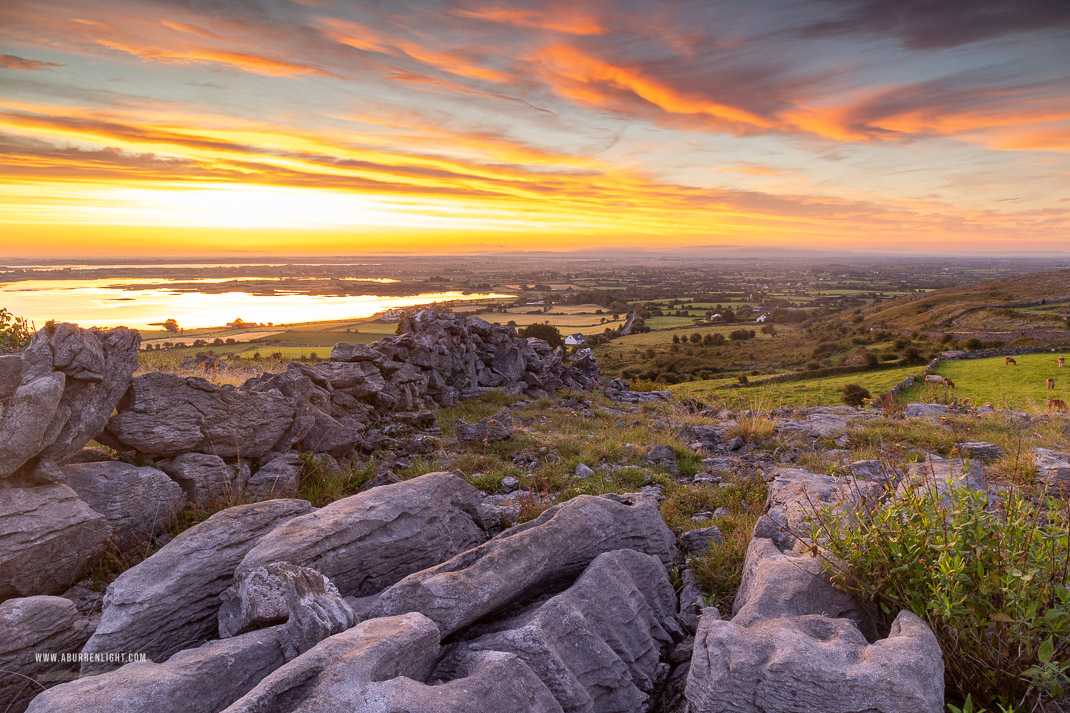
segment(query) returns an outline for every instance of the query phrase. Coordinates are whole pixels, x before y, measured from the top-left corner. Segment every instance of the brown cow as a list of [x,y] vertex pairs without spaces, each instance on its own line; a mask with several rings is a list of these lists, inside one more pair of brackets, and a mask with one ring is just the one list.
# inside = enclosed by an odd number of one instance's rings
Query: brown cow
[[950,379],[944,376],[942,383],[945,388],[956,388],[955,383]]
[[1063,368],[1064,366],[1065,358],[1061,356],[1057,359],[1058,366],[1059,368]]
[[1055,386],[1055,381],[1052,377],[1048,377],[1046,380],[1046,385],[1048,390],[1054,390]]
[[1060,411],[1064,412],[1069,410],[1066,402],[1061,399],[1049,398],[1047,401],[1047,406],[1049,411],[1053,410]]
[[1005,356],[1005,365],[1017,365],[1016,361],[1013,357],[1009,356]]

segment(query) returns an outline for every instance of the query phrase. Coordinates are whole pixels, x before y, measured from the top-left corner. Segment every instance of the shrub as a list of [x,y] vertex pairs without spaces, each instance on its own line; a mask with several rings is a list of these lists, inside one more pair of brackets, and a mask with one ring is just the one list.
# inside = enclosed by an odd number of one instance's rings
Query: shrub
[[864,400],[872,398],[870,392],[864,387],[856,383],[845,384],[842,390],[842,400],[846,405],[855,407],[863,405]]
[[1070,691],[1070,592],[1068,588],[1070,503],[1031,498],[1018,491],[1002,491],[998,508],[990,505],[988,492],[955,486],[942,495],[925,485],[899,491],[882,507],[848,526],[827,511],[818,515],[812,534],[815,541],[824,539],[826,550],[820,555],[837,586],[875,605],[875,614],[886,624],[901,609],[908,609],[927,621],[944,651],[947,685],[979,706],[999,706],[1005,710],[1053,710],[1044,706],[1049,697],[1058,699]]
[[864,355],[863,360],[864,365],[868,368],[873,368],[879,364],[879,359],[878,355],[872,352],[867,351]]
[[0,353],[7,350],[15,350],[20,349],[28,345],[32,336],[32,332],[28,323],[25,319],[15,316],[5,308],[0,308]]
[[534,323],[517,331],[518,335],[523,338],[539,338],[546,342],[553,348],[563,346],[564,340],[559,329],[555,326],[545,322],[543,323]]

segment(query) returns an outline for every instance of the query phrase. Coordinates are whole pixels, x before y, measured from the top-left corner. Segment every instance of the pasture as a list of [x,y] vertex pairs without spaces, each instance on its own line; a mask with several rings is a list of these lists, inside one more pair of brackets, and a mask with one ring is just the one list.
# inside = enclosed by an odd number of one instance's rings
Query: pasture
[[[950,394],[959,399],[969,398],[974,406],[990,401],[995,407],[1029,411],[1045,411],[1047,398],[1058,398],[1066,401],[1070,396],[1070,366],[1060,369],[1057,364],[1057,356],[1070,357],[1070,351],[1063,351],[1014,356],[1018,366],[1006,365],[1003,357],[969,360],[946,361],[939,364],[933,373],[950,378],[956,386]],[[938,400],[944,390],[915,386],[903,393],[905,400],[912,402]],[[1055,390],[1047,390],[1045,380],[1050,377],[1055,379]]]

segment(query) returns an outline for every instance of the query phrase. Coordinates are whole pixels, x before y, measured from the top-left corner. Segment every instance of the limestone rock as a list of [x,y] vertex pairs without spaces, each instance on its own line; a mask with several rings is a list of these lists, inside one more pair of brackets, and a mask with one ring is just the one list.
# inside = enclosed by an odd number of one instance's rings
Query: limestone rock
[[26,488],[0,488],[0,600],[43,594],[58,594],[68,589],[84,570],[89,560],[100,552],[111,535],[111,529],[102,515],[92,510],[70,487],[60,484],[48,484]]
[[903,414],[905,418],[925,418],[933,420],[937,420],[949,414],[950,410],[948,406],[940,404],[912,403],[905,406]]
[[184,453],[174,458],[160,463],[159,467],[171,477],[186,494],[190,502],[205,505],[229,502],[238,497],[245,487],[240,478],[241,473],[217,455],[202,453]]
[[777,422],[776,432],[781,435],[798,435],[814,439],[824,438],[829,439],[834,439],[846,434],[849,428],[849,421],[844,416],[826,413],[815,413],[798,420],[782,420]]
[[992,460],[1000,458],[1004,455],[1004,451],[999,445],[988,442],[966,442],[957,444],[957,448],[965,455],[969,457],[985,460]]
[[470,655],[448,681],[437,675],[434,685],[425,684],[440,653],[438,631],[434,624],[417,613],[371,620],[329,638],[265,678],[259,685],[227,709],[224,713],[380,713],[384,711],[405,711],[409,713],[444,713],[448,711],[523,711],[533,713],[561,713],[561,709],[540,680],[515,656],[493,652]]
[[704,549],[711,543],[719,545],[724,544],[724,539],[719,529],[714,524],[706,527],[694,529],[683,533],[680,537],[681,548],[686,555],[696,554]]
[[873,627],[861,606],[854,597],[838,590],[833,586],[819,560],[808,556],[789,556],[780,552],[771,539],[752,538],[746,553],[741,581],[733,606],[733,622],[742,626],[752,626],[761,622],[784,617],[810,615],[852,619],[862,632],[873,633]]
[[358,622],[350,605],[346,603],[330,580],[315,570],[282,562],[256,568],[246,573],[221,595],[221,606],[218,614],[220,638],[227,638],[247,631],[285,622],[281,635],[285,657],[289,660],[306,651],[323,639],[352,627]]
[[54,435],[49,430],[60,404],[64,389],[65,377],[61,372],[49,373],[18,387],[13,395],[0,401],[0,478],[9,476],[17,471],[31,458],[43,449]]
[[1064,453],[1042,448],[1034,448],[1032,452],[1034,465],[1037,470],[1037,479],[1049,487],[1058,490],[1065,490],[1070,489],[1070,453]]
[[682,634],[675,616],[676,598],[665,568],[656,557],[629,550],[619,550],[598,555],[569,589],[512,617],[491,624],[492,631],[458,645],[453,655],[469,651],[497,651],[514,654],[524,661],[553,694],[564,711],[597,711],[601,713],[629,713],[646,709],[665,672],[659,662]]
[[834,519],[853,518],[855,513],[867,503],[874,503],[881,492],[879,484],[850,477],[838,477],[814,473],[794,468],[779,468],[772,473],[768,481],[768,508],[773,509],[783,509],[786,528],[797,536],[809,536],[811,529],[811,519],[827,507]]
[[938,713],[944,710],[943,654],[934,635],[919,617],[904,611],[895,619],[889,637],[870,645],[849,620],[812,616],[772,619],[747,628],[733,621],[720,621],[702,616],[695,639],[694,653],[685,692],[692,713],[798,713],[805,710],[826,713]]
[[161,471],[150,467],[139,467],[116,461],[64,465],[63,470],[66,483],[94,510],[105,517],[112,529],[114,542],[121,547],[145,541],[169,528],[172,521],[185,505],[186,497],[181,487]]
[[15,354],[0,354],[0,399],[5,399],[15,394],[22,381],[22,361],[19,355]]
[[148,660],[129,663],[114,671],[84,678],[53,688],[34,698],[28,713],[196,713],[217,713],[251,689],[262,679],[285,662],[277,626],[179,652],[161,664]]
[[197,377],[183,378],[169,373],[153,372],[134,379],[107,426],[108,433],[122,446],[153,457],[173,457],[187,452],[212,453],[224,458],[237,457],[256,459],[264,456],[279,442],[292,424],[295,414],[295,404],[278,390],[256,391],[216,385]]
[[345,596],[359,596],[372,594],[412,573],[439,563],[482,542],[487,537],[479,523],[481,492],[451,473],[438,472],[396,484],[383,486],[342,499],[284,525],[262,539],[241,562],[239,575],[261,566],[282,561],[314,568],[330,579]]
[[[304,500],[272,500],[225,509],[182,533],[150,557],[124,572],[106,590],[100,624],[83,651],[88,653],[117,651],[143,653],[154,661],[162,661],[179,650],[196,645],[215,634],[221,593],[230,586],[235,568],[262,537],[286,521],[309,512],[312,506]],[[115,666],[106,662],[85,662],[82,667],[83,674],[109,670]]]
[[652,465],[659,465],[665,468],[670,472],[674,474],[678,472],[677,457],[674,449],[668,445],[659,445],[652,448],[645,457],[646,462]]
[[489,541],[438,565],[411,575],[381,593],[372,616],[386,616],[417,610],[432,619],[447,635],[516,600],[544,591],[557,583],[575,578],[598,554],[619,549],[631,549],[658,557],[666,568],[672,567],[675,556],[674,538],[661,516],[655,499],[642,498],[578,496],[567,502],[550,508],[537,518],[508,530]]
[[34,596],[25,598],[10,599],[0,604],[0,682],[0,710],[10,713],[21,713],[29,702],[40,690],[77,677],[77,664],[57,662],[37,662],[35,654],[64,654],[78,652],[89,636],[89,621],[81,615],[70,600],[53,596]]
[[463,442],[491,442],[509,439],[512,432],[512,422],[511,415],[506,411],[492,417],[485,418],[474,424],[468,424],[459,420],[455,424],[458,439]]
[[262,498],[275,497],[288,497],[293,495],[297,490],[299,476],[302,468],[302,461],[299,454],[290,452],[278,455],[262,463],[249,479],[245,486],[245,492],[249,495]]

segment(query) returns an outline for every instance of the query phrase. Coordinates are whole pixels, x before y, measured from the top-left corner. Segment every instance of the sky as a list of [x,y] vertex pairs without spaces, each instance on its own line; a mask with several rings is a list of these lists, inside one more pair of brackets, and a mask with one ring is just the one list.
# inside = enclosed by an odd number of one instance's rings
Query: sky
[[1067,251],[1070,241],[1070,2],[1062,0],[766,0],[727,1],[531,0],[3,0],[0,4],[0,256],[294,255],[616,248],[714,248],[721,246],[954,253]]

